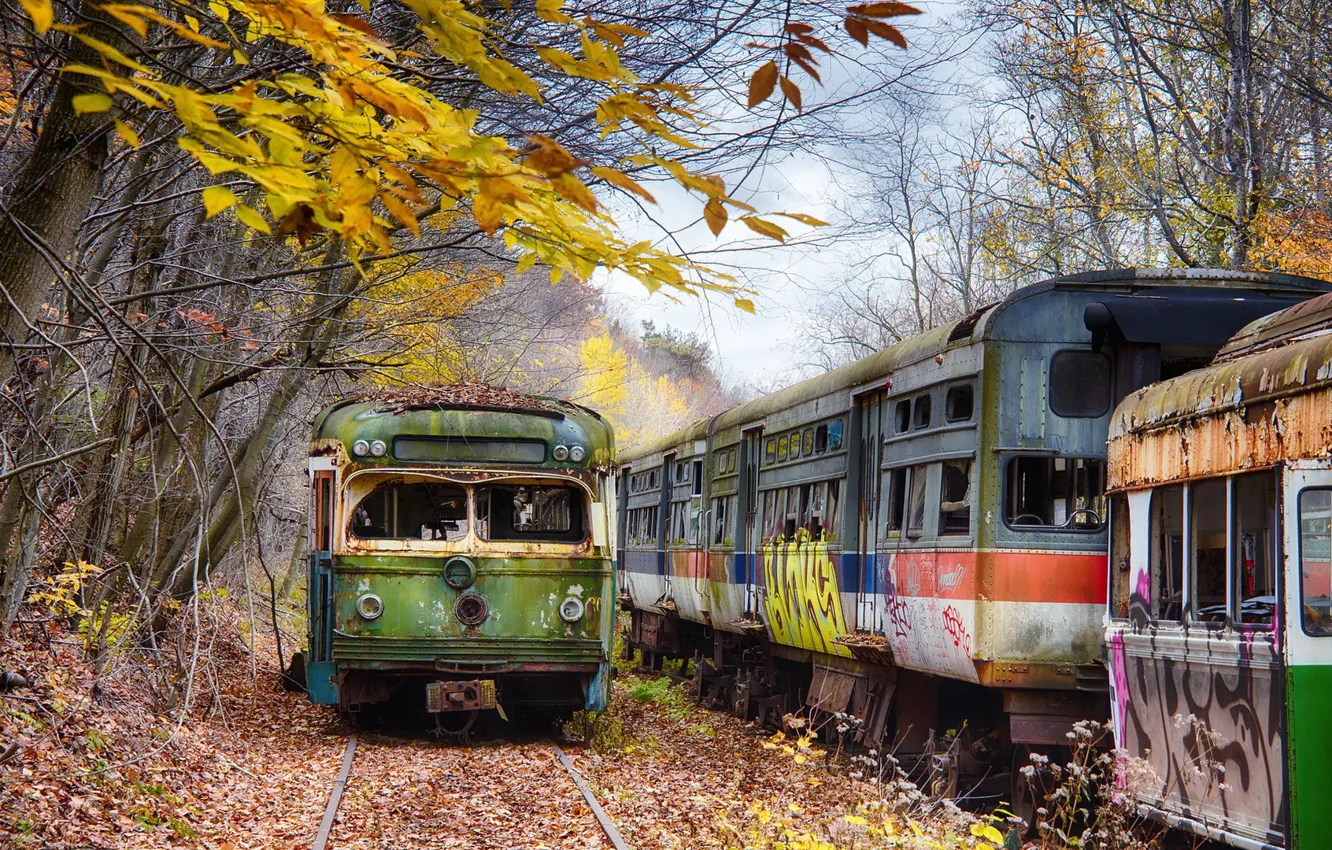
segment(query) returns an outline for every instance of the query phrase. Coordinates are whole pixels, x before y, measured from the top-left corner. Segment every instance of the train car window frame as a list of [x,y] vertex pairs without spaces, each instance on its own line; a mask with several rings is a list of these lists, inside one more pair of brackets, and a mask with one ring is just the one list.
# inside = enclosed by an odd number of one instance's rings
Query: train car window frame
[[829,451],[837,451],[841,449],[843,442],[843,420],[839,418],[828,422],[828,447]]
[[888,494],[885,500],[888,508],[885,524],[885,536],[889,538],[901,538],[905,523],[905,505],[909,468],[904,466],[890,469],[886,471],[885,475],[888,479]]
[[811,457],[814,453],[814,433],[812,428],[805,428],[802,434],[802,453],[806,458]]
[[[1296,514],[1298,524],[1299,556],[1299,585],[1300,619],[1302,631],[1310,637],[1332,637],[1332,487],[1307,487],[1301,489],[1297,497]],[[1309,574],[1305,571],[1306,555],[1310,535],[1306,535],[1306,494],[1327,495],[1328,505],[1324,508],[1320,506],[1325,524],[1320,536],[1328,540],[1327,570],[1329,583],[1328,594],[1322,597],[1313,597],[1326,605],[1325,625],[1315,624],[1313,615],[1317,615],[1306,600],[1311,599],[1307,594]]]
[[700,458],[692,461],[692,480],[691,495],[697,496],[701,496],[703,492],[704,479],[703,472],[703,465],[704,461]]
[[777,437],[769,437],[764,440],[764,452],[763,467],[771,466],[776,463],[777,455]]
[[789,441],[788,460],[792,461],[797,460],[801,457],[802,451],[802,443],[801,434],[798,430],[789,435],[790,443]]
[[[455,544],[466,540],[472,532],[473,522],[470,487],[452,482],[433,480],[408,481],[396,476],[379,482],[361,496],[347,514],[346,527],[347,539],[373,547],[376,541],[404,542],[408,541]],[[425,500],[409,501],[405,512],[402,504],[404,491],[425,495]],[[407,512],[408,527],[415,527],[415,533],[403,535],[403,514]],[[380,533],[358,533],[357,528],[364,530],[380,529]],[[453,503],[439,504],[438,499],[452,499]],[[433,495],[432,491],[457,491]],[[383,505],[370,504],[377,498]]]
[[[1279,485],[1276,474],[1270,468],[1237,474],[1231,477],[1232,509],[1230,517],[1230,582],[1233,589],[1230,613],[1236,622],[1247,627],[1270,630],[1274,628],[1280,563],[1275,544],[1281,529],[1278,515]],[[1251,491],[1261,487],[1259,508],[1255,511],[1250,503]]]
[[[1086,349],[1064,349],[1054,353],[1050,359],[1048,378],[1048,404],[1052,413],[1063,418],[1098,418],[1108,413],[1113,401],[1112,385],[1113,367],[1107,354]],[[1089,362],[1094,360],[1104,369],[1099,376],[1087,374],[1085,370],[1070,371],[1070,367],[1060,368],[1074,358]],[[1089,396],[1093,390],[1101,394],[1097,399]]]
[[[939,502],[939,536],[966,536],[971,534],[972,496],[971,475],[973,464],[972,458],[958,458],[943,461],[941,465],[941,476]],[[960,466],[960,477],[950,474],[950,470],[955,470]],[[959,495],[956,488],[960,481],[962,490]]]
[[919,464],[910,467],[908,479],[905,528],[905,536],[913,539],[927,536],[928,509],[929,468],[935,464]]
[[[1005,526],[1011,531],[1019,533],[1060,533],[1099,534],[1106,529],[1105,504],[1106,462],[1104,458],[1085,455],[1064,455],[1045,452],[1039,453],[1015,452],[1002,459],[1003,488],[1002,493],[1002,515]],[[1070,512],[1068,503],[1064,505],[1064,518],[1061,524],[1057,520],[1055,497],[1051,497],[1051,524],[1020,524],[1015,521],[1027,515],[1044,521],[1043,516],[1029,512],[1014,514],[1010,509],[1015,487],[1015,463],[1045,461],[1053,464],[1049,474],[1050,480],[1061,471],[1054,467],[1061,461],[1072,466],[1079,463],[1086,465],[1099,464],[1100,492],[1085,497],[1092,505],[1076,506]],[[1084,512],[1091,512],[1099,521],[1094,527],[1070,526],[1071,517]],[[1065,493],[1064,500],[1084,498],[1075,493],[1071,495]],[[1065,469],[1065,475],[1073,470]],[[1099,502],[1099,511],[1094,505]]]
[[914,397],[912,405],[912,430],[925,430],[932,426],[932,397],[928,392]]
[[822,423],[815,427],[814,446],[815,454],[822,454],[826,452],[828,448],[828,427],[826,423]]
[[[589,511],[589,495],[583,490],[570,484],[554,484],[548,481],[536,483],[506,481],[487,482],[476,486],[473,491],[475,526],[478,538],[489,543],[535,542],[580,544],[588,540],[590,532]],[[538,521],[559,522],[560,505],[552,502],[542,506],[538,497],[542,491],[564,491],[567,495],[564,506],[565,513],[565,529],[539,528],[528,530],[515,527],[513,511],[518,509],[520,518],[529,515],[519,502],[525,490],[532,509],[530,513]],[[496,512],[497,505],[505,505],[509,512],[509,525],[503,536],[497,535],[493,520],[503,515],[503,511]],[[498,491],[511,491],[506,500],[503,495],[498,503],[494,497]],[[487,498],[484,516],[481,502],[483,492]],[[524,519],[521,524],[531,524],[531,520]]]
[[947,423],[955,423],[968,422],[973,418],[975,410],[975,394],[974,385],[970,383],[954,384],[946,389],[944,411],[944,418]]
[[[1186,606],[1188,602],[1186,529],[1187,523],[1187,509],[1186,486],[1182,484],[1167,484],[1153,488],[1149,502],[1149,541],[1148,566],[1151,598],[1148,615],[1151,622],[1178,625],[1184,623]],[[1168,523],[1165,498],[1177,496],[1178,524]]]
[[[1229,580],[1231,552],[1231,479],[1227,477],[1213,477],[1190,482],[1186,508],[1188,516],[1186,574],[1188,596],[1187,615],[1190,622],[1213,627],[1224,626],[1231,621],[1233,590]],[[1214,521],[1218,515],[1222,524],[1221,531],[1202,524],[1200,520]],[[1200,580],[1206,580],[1208,592],[1205,598],[1201,589]]]
[[912,403],[910,399],[902,399],[895,404],[894,411],[894,432],[900,434],[908,432],[911,427],[912,416],[911,415]]

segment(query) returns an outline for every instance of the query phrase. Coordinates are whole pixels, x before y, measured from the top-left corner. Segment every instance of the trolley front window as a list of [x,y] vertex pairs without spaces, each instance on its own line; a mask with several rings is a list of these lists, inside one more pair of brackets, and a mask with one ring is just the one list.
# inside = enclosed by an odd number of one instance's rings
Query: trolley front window
[[1332,489],[1305,489],[1299,495],[1301,621],[1305,632],[1313,636],[1332,636]]
[[463,487],[444,483],[406,483],[395,481],[378,486],[362,499],[352,511],[349,529],[352,536],[363,539],[460,540],[468,534],[467,494]]
[[1105,464],[1101,459],[1057,457],[1047,455],[1015,456],[1008,463],[1005,500],[1005,515],[1008,525],[1018,530],[1057,530],[1096,531],[1104,527],[1105,507]]
[[520,485],[490,486],[477,488],[477,519],[479,536],[490,541],[582,542],[586,537],[584,499],[582,492],[570,486],[554,485]]

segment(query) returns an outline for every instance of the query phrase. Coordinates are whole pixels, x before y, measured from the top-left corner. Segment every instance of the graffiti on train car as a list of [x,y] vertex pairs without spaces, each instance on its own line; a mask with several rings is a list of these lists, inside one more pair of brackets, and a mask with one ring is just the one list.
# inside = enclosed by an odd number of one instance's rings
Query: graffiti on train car
[[[1127,752],[1123,778],[1132,794],[1152,803],[1164,798],[1172,811],[1254,837],[1276,837],[1287,815],[1282,756],[1284,750],[1281,687],[1272,677],[1279,674],[1276,639],[1272,632],[1248,631],[1227,639],[1200,635],[1112,634],[1110,639],[1112,708],[1119,743]],[[1208,654],[1227,654],[1226,649],[1239,651],[1239,662],[1208,663]]]
[[895,553],[878,558],[880,587],[885,588],[880,622],[885,623],[889,645],[896,661],[904,666],[923,671],[941,673],[974,681],[979,680],[972,658],[977,586],[976,555],[971,552],[910,551]]
[[833,641],[848,632],[842,608],[837,572],[826,542],[809,541],[802,536],[793,541],[767,545],[762,548],[766,618],[776,641],[781,644],[849,657],[851,651]]

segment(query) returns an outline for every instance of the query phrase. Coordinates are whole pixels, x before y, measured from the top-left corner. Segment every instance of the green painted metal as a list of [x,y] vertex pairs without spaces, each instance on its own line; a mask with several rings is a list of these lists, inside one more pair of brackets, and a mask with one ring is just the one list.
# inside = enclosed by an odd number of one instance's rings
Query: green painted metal
[[[601,661],[608,658],[613,574],[611,563],[604,559],[514,558],[473,557],[477,574],[475,583],[460,591],[445,582],[444,565],[447,559],[418,556],[335,557],[334,659],[406,660],[417,647],[427,660],[456,653],[471,660],[503,661],[521,647],[522,661]],[[479,594],[487,603],[490,613],[479,626],[464,626],[454,614],[454,605],[463,594]],[[371,592],[383,599],[384,614],[368,621],[356,612],[356,599]],[[584,601],[585,615],[572,625],[559,617],[559,605],[570,596]]]
[[[390,403],[380,402],[337,403],[328,407],[316,417],[313,436],[315,441],[334,440],[341,442],[348,458],[352,458],[352,445],[357,440],[383,440],[391,447],[396,436],[450,436],[497,439],[539,439],[550,445],[583,445],[587,455],[582,462],[557,461],[548,450],[545,462],[537,468],[568,470],[604,467],[611,463],[614,453],[614,439],[610,427],[589,409],[549,399],[546,411],[428,407],[400,410]],[[382,458],[356,457],[357,466],[369,467],[401,464],[390,452]]]
[[1287,699],[1287,719],[1288,775],[1291,850],[1320,850],[1332,842],[1332,806],[1328,806],[1328,790],[1332,788],[1332,699],[1332,666],[1289,666],[1286,671]]

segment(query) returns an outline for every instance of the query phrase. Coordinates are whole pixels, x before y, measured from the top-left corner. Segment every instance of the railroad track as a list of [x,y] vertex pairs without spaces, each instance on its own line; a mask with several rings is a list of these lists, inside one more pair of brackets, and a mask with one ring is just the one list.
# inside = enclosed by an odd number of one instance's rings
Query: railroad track
[[[326,850],[343,796],[349,782],[352,778],[358,749],[366,746],[359,733],[354,733],[348,738],[339,770],[333,781],[328,799],[319,828],[312,846],[312,850]],[[597,801],[591,788],[559,745],[552,741],[548,745],[554,762],[559,765],[572,781],[593,815],[601,831],[615,850],[631,850],[611,818]]]

